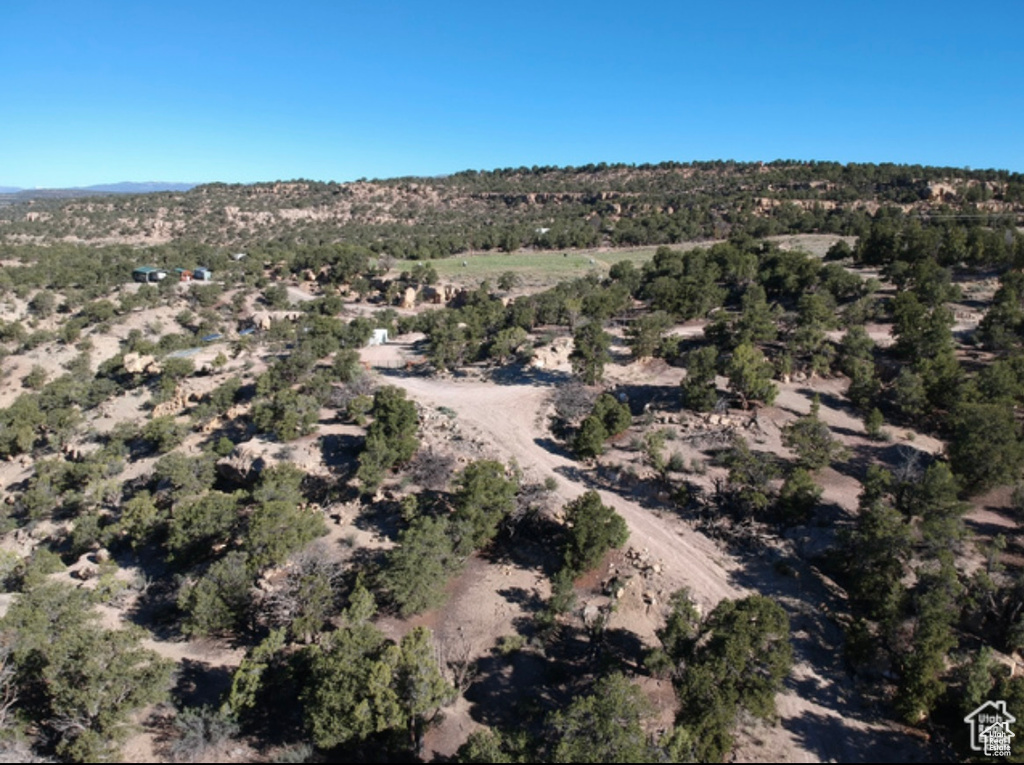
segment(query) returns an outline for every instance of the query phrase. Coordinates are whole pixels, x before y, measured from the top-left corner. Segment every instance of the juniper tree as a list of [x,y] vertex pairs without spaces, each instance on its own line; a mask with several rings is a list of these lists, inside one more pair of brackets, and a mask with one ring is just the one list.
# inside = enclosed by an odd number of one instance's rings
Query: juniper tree
[[671,647],[671,659],[676,666],[686,666],[675,678],[676,691],[681,705],[676,724],[686,732],[693,748],[691,759],[710,762],[722,761],[733,745],[732,728],[741,709],[755,716],[770,720],[775,715],[775,698],[792,666],[793,652],[789,639],[789,624],[786,612],[774,601],[764,596],[754,595],[740,600],[723,600],[694,631],[692,638],[681,638]]
[[250,565],[259,570],[282,563],[288,556],[300,550],[308,543],[327,532],[322,513],[308,509],[300,509],[297,503],[286,501],[272,500],[263,502],[253,509],[243,541],[243,548],[248,552]]
[[949,556],[945,556],[937,571],[920,571],[912,602],[915,615],[914,633],[909,650],[900,656],[901,677],[895,701],[895,708],[908,723],[915,724],[931,712],[946,689],[943,679],[946,669],[947,654],[958,644],[952,629],[958,612],[957,604],[962,588],[957,579],[956,571]]
[[249,620],[252,601],[253,574],[244,552],[232,551],[215,562],[195,581],[186,583],[180,591],[177,599],[178,607],[184,611],[183,629],[187,634],[199,636],[229,633],[244,627]]
[[717,350],[714,346],[706,346],[689,352],[686,357],[686,365],[687,373],[681,384],[683,402],[684,406],[695,411],[708,411],[713,408],[718,398],[715,383],[716,364],[718,355]]
[[809,414],[799,418],[794,422],[784,426],[782,433],[782,444],[797,453],[799,466],[815,472],[847,457],[848,451],[832,436],[830,427],[820,419],[820,397],[815,393]]
[[892,495],[893,477],[889,472],[876,466],[870,466],[859,499],[859,511],[854,529],[845,537],[844,546],[852,600],[860,612],[870,619],[880,621],[887,630],[898,616],[905,590],[901,582],[904,572],[904,566],[911,553],[911,531],[899,510],[895,507]]
[[586,384],[593,385],[599,382],[603,378],[604,366],[612,359],[609,350],[611,342],[611,336],[604,332],[598,321],[590,321],[574,332],[573,338],[574,348],[570,355],[573,372]]
[[960,405],[951,417],[952,432],[948,448],[950,463],[963,483],[965,489],[975,493],[994,486],[1011,482],[1017,477],[1024,462],[1024,447],[1011,408],[998,404],[970,403]]
[[721,497],[730,511],[740,519],[760,518],[770,510],[775,498],[770,484],[778,475],[778,466],[773,456],[765,453],[751,450],[746,440],[740,436],[735,436],[731,449],[724,454],[723,462],[729,470],[725,493]]
[[104,761],[116,755],[116,746],[128,732],[127,723],[135,711],[166,697],[170,681],[171,664],[139,644],[144,632],[133,625],[110,631],[102,627],[86,592],[47,581],[35,586],[13,601],[0,624],[0,629],[6,636],[21,687],[25,690],[23,703],[30,718],[54,737],[59,755],[74,761]]
[[440,708],[455,699],[456,691],[443,675],[437,660],[437,651],[432,641],[432,632],[421,625],[404,636],[400,642],[394,676],[394,685],[399,704],[404,713],[412,750],[417,755],[421,754],[425,730],[435,719]]
[[514,509],[519,483],[515,477],[505,477],[506,469],[502,463],[492,460],[480,460],[469,464],[455,479],[457,487],[453,499],[455,509],[452,518],[452,523],[462,534],[459,545],[463,552],[467,554],[486,545],[495,537],[500,523]]
[[605,393],[598,398],[593,408],[592,415],[600,419],[609,435],[613,436],[618,435],[628,429],[632,423],[632,417],[628,405],[619,402],[610,394]]
[[640,359],[653,357],[660,346],[662,334],[669,328],[671,321],[669,315],[662,311],[656,311],[636,318],[626,331],[627,343],[635,358]]
[[564,506],[565,519],[568,530],[568,537],[564,557],[565,567],[572,571],[580,573],[588,570],[598,563],[607,550],[623,545],[629,537],[628,528],[624,520],[610,507],[604,505],[598,492],[591,490]]
[[425,727],[434,717],[438,709],[454,697],[454,689],[442,676],[431,641],[431,633],[424,627],[416,627],[397,645],[390,641],[374,626],[362,621],[335,632],[328,648],[311,648],[310,685],[303,690],[303,697],[307,723],[315,743],[322,748],[330,748],[391,730],[408,731],[411,752],[419,754]]
[[773,367],[764,357],[761,351],[752,345],[744,343],[736,347],[726,366],[726,374],[729,379],[729,388],[738,395],[744,408],[748,408],[753,400],[770,406],[778,392],[777,386],[772,381]]
[[444,588],[450,574],[462,566],[462,557],[457,554],[454,543],[449,533],[450,529],[446,519],[419,515],[399,536],[399,544],[389,552],[387,565],[381,575],[381,583],[403,616],[409,616],[439,605],[444,601]]
[[814,480],[813,475],[806,469],[797,467],[789,474],[781,487],[776,505],[777,513],[785,523],[799,523],[807,521],[820,500],[823,490]]
[[566,708],[555,712],[548,718],[545,728],[550,741],[550,761],[558,763],[640,763],[660,761],[659,750],[645,730],[644,723],[653,716],[653,708],[639,687],[631,683],[622,675],[616,673],[600,679],[594,685],[590,693],[578,697]]
[[359,459],[360,463],[357,475],[366,491],[377,489],[386,472],[396,465],[409,462],[420,445],[416,435],[418,427],[418,416],[415,404],[406,399],[405,391],[394,386],[385,386],[375,391],[371,413],[375,420],[368,427],[364,450]]

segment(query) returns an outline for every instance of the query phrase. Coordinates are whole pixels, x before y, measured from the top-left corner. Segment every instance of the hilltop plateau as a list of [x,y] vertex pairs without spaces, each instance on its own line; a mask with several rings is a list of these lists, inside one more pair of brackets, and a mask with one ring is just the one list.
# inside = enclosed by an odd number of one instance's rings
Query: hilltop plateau
[[451,176],[331,183],[302,180],[244,185],[204,184],[186,191],[67,199],[34,198],[0,207],[0,241],[27,243],[70,242],[153,245],[177,242],[241,248],[273,241],[319,244],[341,241],[366,246],[399,258],[432,258],[474,251],[670,244],[701,239],[720,239],[743,232],[755,236],[809,232],[852,233],[882,206],[896,206],[906,214],[933,216],[955,213],[1019,215],[1024,209],[1024,178],[1015,173],[896,165],[841,165],[837,163],[776,161],[772,163],[715,162],[635,166],[599,164],[576,168],[539,167],[460,172]]

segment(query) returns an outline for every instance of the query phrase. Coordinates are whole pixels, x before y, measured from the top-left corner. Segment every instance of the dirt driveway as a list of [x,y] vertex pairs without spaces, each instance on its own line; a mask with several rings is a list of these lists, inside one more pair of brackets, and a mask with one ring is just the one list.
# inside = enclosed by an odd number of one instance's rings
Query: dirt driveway
[[[827,614],[828,590],[807,577],[780,574],[764,560],[742,561],[673,515],[651,511],[617,494],[601,491],[602,500],[624,517],[630,528],[630,547],[646,550],[662,567],[660,589],[665,593],[686,585],[705,610],[724,598],[738,598],[757,590],[778,599],[790,614],[796,659],[793,673],[778,701],[780,724],[772,727],[755,721],[742,726],[737,761],[927,761],[934,755],[897,725],[881,719],[861,698],[842,663],[842,632]],[[514,458],[530,480],[542,480],[549,475],[557,475],[559,504],[575,498],[590,487],[579,477],[579,463],[562,454],[551,441],[543,420],[552,385],[523,383],[499,384],[479,380],[423,377],[392,372],[387,379],[403,388],[422,405],[455,409],[462,427],[474,430],[505,459]],[[663,616],[656,607],[646,618],[630,613],[628,627],[650,644]]]

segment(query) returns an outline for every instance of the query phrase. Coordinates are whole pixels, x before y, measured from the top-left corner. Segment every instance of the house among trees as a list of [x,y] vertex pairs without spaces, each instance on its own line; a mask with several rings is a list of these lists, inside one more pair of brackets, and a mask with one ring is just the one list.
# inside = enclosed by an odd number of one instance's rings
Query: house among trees
[[161,281],[167,277],[167,272],[161,269],[151,266],[143,266],[133,270],[132,274],[134,281],[142,283],[149,283]]
[[203,267],[198,267],[193,272],[193,279],[199,281],[212,281],[212,272],[209,268]]
[[388,342],[388,329],[374,329],[372,335],[367,344],[367,347],[370,347],[385,344]]

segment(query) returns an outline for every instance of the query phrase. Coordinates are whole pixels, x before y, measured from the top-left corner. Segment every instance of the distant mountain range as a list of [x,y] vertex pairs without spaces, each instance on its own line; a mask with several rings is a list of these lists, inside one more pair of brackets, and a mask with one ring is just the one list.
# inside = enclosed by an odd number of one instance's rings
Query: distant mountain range
[[22,189],[17,187],[0,186],[0,195],[6,195],[21,200],[35,198],[55,198],[76,197],[103,194],[140,194],[171,191],[187,191],[199,184],[192,183],[146,182],[122,182],[113,184],[102,184],[83,187]]

